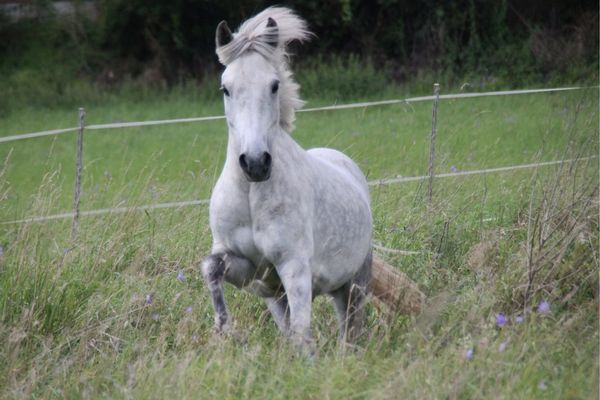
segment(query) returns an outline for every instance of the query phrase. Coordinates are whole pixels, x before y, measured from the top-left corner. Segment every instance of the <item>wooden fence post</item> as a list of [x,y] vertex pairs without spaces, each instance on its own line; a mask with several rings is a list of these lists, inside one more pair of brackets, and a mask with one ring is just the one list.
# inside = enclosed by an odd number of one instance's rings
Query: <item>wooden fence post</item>
[[76,240],[78,228],[79,222],[80,210],[81,180],[83,148],[83,139],[84,127],[85,109],[80,106],[78,117],[79,121],[79,125],[77,141],[76,168],[76,175],[74,199],[74,216],[72,226],[71,236],[72,240]]
[[434,167],[435,155],[435,143],[437,128],[437,113],[439,98],[440,87],[439,83],[434,83],[434,97],[432,115],[432,126],[430,142],[429,163],[429,168],[428,173],[429,177],[428,192],[428,204],[430,208],[432,204],[433,190]]

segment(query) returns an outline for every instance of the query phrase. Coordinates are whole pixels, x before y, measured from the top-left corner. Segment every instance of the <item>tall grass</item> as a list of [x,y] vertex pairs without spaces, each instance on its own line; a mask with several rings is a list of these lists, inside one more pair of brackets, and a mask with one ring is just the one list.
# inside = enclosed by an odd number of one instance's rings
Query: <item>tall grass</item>
[[[598,328],[597,207],[578,207],[597,200],[597,193],[586,184],[573,186],[596,175],[598,161],[563,171],[540,172],[534,181],[539,189],[557,188],[562,206],[548,216],[541,198],[530,194],[530,174],[522,173],[513,183],[489,183],[488,191],[496,193],[497,187],[525,192],[519,207],[512,208],[502,224],[486,222],[482,227],[476,211],[460,215],[459,210],[476,209],[483,198],[474,184],[462,183],[448,201],[437,200],[434,212],[418,204],[395,208],[413,195],[415,187],[376,193],[376,238],[388,248],[400,244],[424,251],[419,257],[387,259],[403,268],[428,293],[430,300],[422,315],[414,319],[369,312],[368,331],[356,353],[343,352],[336,344],[336,324],[330,305],[323,299],[316,300],[313,324],[320,356],[311,362],[298,356],[279,335],[259,299],[228,287],[227,296],[239,334],[224,338],[213,336],[211,304],[194,262],[208,252],[210,237],[204,208],[154,212],[137,212],[84,219],[77,242],[69,241],[69,221],[40,224],[23,224],[5,233],[1,270],[0,300],[1,310],[0,353],[3,359],[1,384],[3,396],[21,398],[106,397],[165,398],[241,398],[254,397],[283,398],[396,398],[449,398],[515,397],[584,398],[592,396],[597,387]],[[528,283],[527,233],[561,222],[567,212],[581,233],[553,248],[561,257],[532,265],[541,274],[525,303],[521,294]],[[46,208],[56,196],[55,177],[49,176],[41,188],[35,208]],[[496,314],[504,313],[509,321],[501,326],[496,323]],[[579,191],[579,206],[572,206],[572,189]],[[541,300],[550,303],[550,313],[537,309]],[[452,192],[453,182],[439,185],[438,190]],[[398,229],[398,218],[408,225]]]
[[[328,300],[320,297],[314,302],[313,327],[319,354],[313,362],[297,355],[277,331],[260,299],[227,286],[226,296],[234,318],[236,334],[220,338],[212,333],[212,306],[196,264],[209,251],[211,241],[206,207],[138,211],[83,218],[77,240],[70,241],[70,220],[1,225],[0,240],[0,397],[15,398],[416,398],[589,398],[598,395],[598,158],[558,166],[490,175],[436,180],[433,207],[427,207],[421,183],[372,188],[376,243],[388,248],[418,251],[417,255],[380,254],[409,275],[430,298],[422,314],[414,318],[368,310],[367,333],[352,353],[338,346],[335,318]],[[539,160],[577,158],[598,153],[598,98],[585,94],[441,103],[438,171],[494,166]],[[222,126],[208,124],[199,127],[86,136],[87,207],[143,203],[207,195],[220,167],[226,136]],[[329,145],[350,153],[373,178],[424,172],[430,106],[405,106],[395,108],[299,117],[296,137],[304,146]],[[1,216],[50,214],[71,204],[71,147],[68,138],[60,142],[29,142],[22,149],[15,144],[0,178]],[[177,98],[168,97],[133,105],[126,101],[104,106],[95,118],[131,118],[191,111],[195,106],[210,111],[213,103],[179,101],[174,108],[162,105]],[[36,182],[20,186],[20,178],[32,174],[36,164],[41,172]],[[23,126],[22,115],[4,119],[15,126]]]

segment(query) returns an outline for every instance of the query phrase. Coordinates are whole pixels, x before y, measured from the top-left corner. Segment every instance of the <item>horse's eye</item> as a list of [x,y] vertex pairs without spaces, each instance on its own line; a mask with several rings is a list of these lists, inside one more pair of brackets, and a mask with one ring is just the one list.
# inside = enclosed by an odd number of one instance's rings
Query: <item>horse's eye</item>
[[281,83],[277,80],[273,82],[271,86],[271,91],[273,94],[277,93],[277,92],[279,88],[279,83]]
[[225,96],[229,97],[230,95],[229,91],[228,90],[225,86],[221,86],[220,89],[223,93]]

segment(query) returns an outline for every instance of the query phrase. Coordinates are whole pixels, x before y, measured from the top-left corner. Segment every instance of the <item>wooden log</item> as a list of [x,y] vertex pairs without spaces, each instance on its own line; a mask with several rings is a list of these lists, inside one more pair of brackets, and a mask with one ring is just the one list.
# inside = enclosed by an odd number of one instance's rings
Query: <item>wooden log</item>
[[372,302],[377,309],[385,313],[419,314],[425,302],[426,296],[419,289],[416,283],[411,280],[402,272],[387,263],[374,254],[372,266],[372,280],[369,288],[372,295]]

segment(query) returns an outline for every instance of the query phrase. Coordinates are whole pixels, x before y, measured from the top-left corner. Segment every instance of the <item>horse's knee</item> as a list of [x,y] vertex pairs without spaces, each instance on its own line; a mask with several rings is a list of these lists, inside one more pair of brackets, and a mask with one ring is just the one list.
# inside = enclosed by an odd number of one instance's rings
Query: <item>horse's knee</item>
[[202,275],[210,288],[214,287],[222,283],[224,279],[225,273],[225,263],[223,259],[223,254],[212,254],[204,259],[201,264]]

